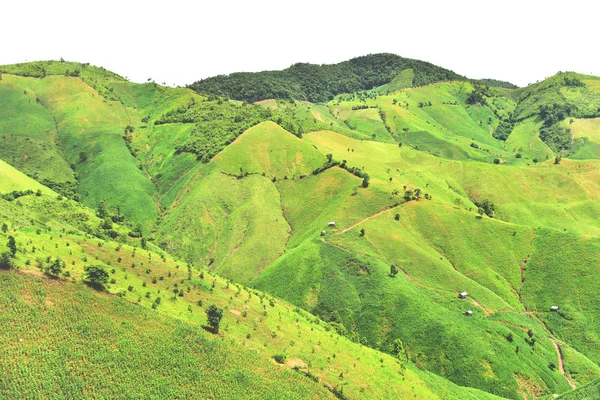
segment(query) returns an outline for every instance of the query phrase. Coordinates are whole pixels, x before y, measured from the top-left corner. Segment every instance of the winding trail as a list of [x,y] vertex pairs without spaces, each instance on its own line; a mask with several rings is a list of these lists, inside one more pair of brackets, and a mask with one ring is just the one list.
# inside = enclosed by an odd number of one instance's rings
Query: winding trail
[[489,316],[490,312],[489,310],[482,306],[479,302],[472,298],[471,299],[472,303],[478,307],[482,309],[486,317]]
[[567,375],[564,369],[564,367],[562,351],[558,343],[554,339],[550,337],[549,339],[553,344],[556,350],[558,356],[559,368],[560,371],[567,381],[572,388],[574,389],[578,388],[576,386],[570,379]]
[[344,229],[338,233],[336,234],[338,235],[342,234],[354,228],[359,225],[368,220],[376,217],[398,206],[389,206],[381,210],[376,213],[366,217],[361,220],[360,220],[347,228]]
[[450,290],[439,288],[432,287],[425,284],[417,280],[412,276],[403,268],[399,266],[398,265],[398,269],[408,277],[411,281],[417,285],[430,290],[437,291],[444,291],[451,292]]

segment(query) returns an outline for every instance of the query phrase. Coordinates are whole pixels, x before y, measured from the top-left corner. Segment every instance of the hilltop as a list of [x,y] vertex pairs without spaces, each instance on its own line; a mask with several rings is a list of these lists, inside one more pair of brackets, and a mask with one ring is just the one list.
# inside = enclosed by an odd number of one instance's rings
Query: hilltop
[[[275,381],[284,397],[334,396],[386,398],[393,392],[424,398],[483,398],[487,394],[516,399],[566,393],[600,378],[600,329],[597,320],[595,262],[600,256],[600,181],[597,172],[600,161],[600,79],[566,72],[524,89],[490,80],[469,80],[443,69],[390,55],[373,55],[330,66],[299,66],[285,71],[210,80],[210,89],[168,88],[152,82],[137,85],[103,69],[75,63],[46,62],[0,67],[0,193],[6,232],[17,239],[15,266],[25,275],[8,272],[7,288],[36,287],[65,296],[52,282],[28,281],[47,257],[64,259],[73,290],[85,297],[90,289],[82,285],[83,268],[92,260],[115,272],[107,292],[150,313],[163,316],[166,327],[180,319],[202,341],[216,338],[198,327],[207,322],[202,311],[211,301],[225,310],[224,351],[268,362],[276,355],[286,355],[292,370],[280,375],[268,367],[256,381],[258,394]],[[296,382],[304,392],[295,392],[278,379]],[[332,76],[344,77],[342,86],[327,86]],[[112,316],[117,311],[103,304],[102,315]],[[112,298],[103,293],[97,300],[102,304]],[[232,384],[222,376],[213,385]],[[283,85],[281,91],[272,91],[272,82]],[[243,375],[251,364],[240,360]],[[311,86],[302,82],[313,75]],[[469,298],[457,298],[465,290]]]
[[283,71],[269,71],[254,73],[237,73],[205,79],[189,85],[190,88],[202,93],[229,97],[233,99],[251,102],[272,98],[318,102],[328,101],[338,94],[370,89],[388,83],[404,71],[411,71],[413,77],[406,83],[409,87],[449,80],[464,80],[465,78],[453,72],[426,62],[404,58],[393,54],[382,53],[359,57],[337,64],[321,65],[298,63]]
[[[272,98],[316,102],[325,102],[340,94],[368,90],[384,85],[388,88],[397,89],[420,86],[443,81],[458,80],[466,81],[466,78],[454,72],[424,61],[410,59],[387,53],[383,53],[357,57],[337,64],[319,65],[304,63],[297,63],[286,69],[279,71],[267,71],[252,73],[235,73],[228,75],[221,75],[201,80],[189,85],[190,88],[202,94],[224,96],[241,101],[254,102]],[[481,79],[473,82],[493,87],[516,88],[513,84],[493,79]]]

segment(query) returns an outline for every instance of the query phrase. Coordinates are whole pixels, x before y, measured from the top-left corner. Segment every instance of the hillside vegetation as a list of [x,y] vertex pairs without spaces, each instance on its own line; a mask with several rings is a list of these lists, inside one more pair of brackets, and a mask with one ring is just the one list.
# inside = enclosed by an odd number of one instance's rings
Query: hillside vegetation
[[[298,65],[283,71],[215,77],[184,88],[169,88],[154,83],[136,84],[100,68],[70,62],[43,62],[0,67],[0,224],[6,223],[0,235],[7,297],[22,300],[6,321],[36,330],[54,318],[53,337],[66,337],[61,328],[77,323],[68,308],[43,308],[42,290],[52,299],[89,299],[97,316],[80,331],[108,326],[104,342],[126,342],[131,349],[153,346],[166,358],[173,348],[189,349],[180,364],[168,359],[165,365],[191,365],[210,374],[206,397],[249,397],[269,393],[282,398],[391,398],[534,398],[582,393],[572,390],[600,379],[600,329],[597,304],[597,261],[600,257],[600,102],[600,81],[595,77],[565,72],[523,89],[491,80],[470,80],[426,63],[385,54],[368,56],[329,66]],[[85,268],[92,264],[105,268],[110,275],[101,293],[85,286]],[[196,388],[178,383],[196,377],[187,372],[163,377],[174,388],[164,396],[185,396]],[[201,327],[207,324],[205,311],[213,304],[225,311],[218,335]],[[141,376],[121,371],[113,378],[98,374],[94,386],[107,380],[117,386]],[[10,384],[26,396],[34,389],[17,379]],[[152,320],[142,336],[131,337],[137,323]],[[141,354],[137,349],[123,368],[131,369]],[[70,353],[62,351],[53,362],[65,365]],[[77,395],[81,391],[64,383],[56,388]],[[41,350],[34,346],[23,357],[33,360]],[[40,321],[24,318],[40,307]],[[211,363],[224,363],[224,372],[214,373]],[[111,396],[113,388],[93,393]],[[85,346],[75,336],[72,347]],[[170,342],[157,334],[166,329]],[[255,362],[265,370],[252,370]]]
[[[421,371],[404,359],[382,354],[337,335],[328,324],[301,310],[258,291],[249,289],[196,267],[179,262],[143,240],[118,235],[117,241],[102,240],[100,231],[87,233],[75,225],[85,219],[88,228],[102,221],[90,210],[46,190],[41,195],[26,194],[15,200],[0,199],[3,227],[1,233],[3,258],[0,279],[2,322],[2,340],[8,344],[1,356],[0,369],[5,377],[0,391],[5,399],[40,396],[89,397],[143,397],[294,398],[387,398],[393,394],[409,394],[429,398],[494,398],[478,391],[459,387],[434,375]],[[215,305],[224,312],[218,334],[208,327],[206,311]],[[4,180],[21,183],[23,190],[36,188],[25,175],[2,173]],[[107,273],[106,282],[93,280],[87,270],[91,265]],[[16,247],[3,246],[13,238]]]
[[190,88],[202,93],[224,96],[237,100],[252,102],[272,98],[318,102],[328,101],[334,96],[341,93],[348,93],[370,89],[392,81],[397,75],[407,70],[412,70],[410,81],[406,81],[405,87],[419,86],[441,81],[467,79],[453,72],[426,62],[404,58],[391,54],[382,53],[359,57],[341,63],[328,65],[319,65],[304,63],[298,63],[283,71],[267,71],[255,73],[235,73],[228,75],[222,75],[202,80],[189,85]]

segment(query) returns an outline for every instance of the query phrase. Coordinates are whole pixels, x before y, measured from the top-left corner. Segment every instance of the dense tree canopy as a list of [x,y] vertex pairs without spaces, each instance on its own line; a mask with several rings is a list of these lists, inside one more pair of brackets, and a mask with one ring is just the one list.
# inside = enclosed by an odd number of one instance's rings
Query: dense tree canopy
[[221,75],[192,83],[190,87],[198,92],[229,97],[233,99],[251,102],[272,98],[295,100],[307,100],[313,102],[326,102],[338,94],[370,89],[388,83],[403,70],[410,69],[414,70],[413,86],[419,86],[436,82],[451,80],[465,80],[467,79],[451,71],[426,62],[404,58],[396,55],[383,53],[358,57],[341,63],[328,65],[319,65],[304,63],[298,63],[282,71],[267,71],[255,73],[235,73],[228,75]]

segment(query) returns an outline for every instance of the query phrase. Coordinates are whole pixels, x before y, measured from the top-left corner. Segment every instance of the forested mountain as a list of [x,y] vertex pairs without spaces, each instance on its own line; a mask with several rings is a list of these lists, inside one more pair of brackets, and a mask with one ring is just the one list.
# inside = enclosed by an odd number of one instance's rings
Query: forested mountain
[[408,87],[425,85],[436,82],[452,80],[464,80],[467,79],[453,72],[426,62],[405,58],[392,54],[381,53],[358,57],[341,63],[328,65],[319,65],[304,63],[298,63],[282,71],[269,71],[254,73],[235,73],[228,75],[222,75],[202,80],[189,85],[190,88],[200,93],[224,96],[237,100],[251,102],[272,98],[292,100],[304,100],[312,102],[323,102],[331,100],[337,94],[368,90],[390,82],[403,71],[412,70],[414,75]]

